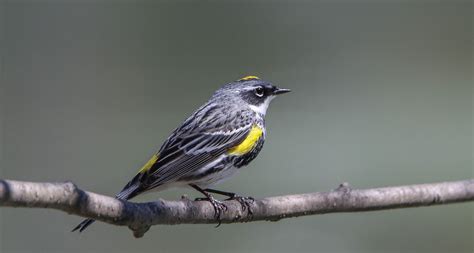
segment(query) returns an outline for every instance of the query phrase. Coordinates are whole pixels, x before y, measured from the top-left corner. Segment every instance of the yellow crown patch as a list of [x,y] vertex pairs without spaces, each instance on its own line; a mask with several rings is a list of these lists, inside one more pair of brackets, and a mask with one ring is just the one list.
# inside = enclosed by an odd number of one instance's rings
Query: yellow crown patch
[[242,81],[255,80],[259,80],[260,78],[256,76],[246,76],[242,78],[237,81]]

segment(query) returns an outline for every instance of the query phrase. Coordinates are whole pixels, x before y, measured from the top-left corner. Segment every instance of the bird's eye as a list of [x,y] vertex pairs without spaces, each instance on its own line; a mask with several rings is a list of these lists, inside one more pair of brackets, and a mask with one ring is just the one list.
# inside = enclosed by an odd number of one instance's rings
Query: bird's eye
[[264,93],[264,88],[260,86],[256,88],[255,91],[255,95],[259,97],[263,97]]

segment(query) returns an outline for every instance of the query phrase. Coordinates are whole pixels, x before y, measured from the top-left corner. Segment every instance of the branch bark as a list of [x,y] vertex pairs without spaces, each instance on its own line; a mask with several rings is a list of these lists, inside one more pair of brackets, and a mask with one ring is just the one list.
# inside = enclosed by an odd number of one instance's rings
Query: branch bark
[[[112,224],[128,226],[134,233],[135,238],[142,237],[152,225],[163,224],[188,224],[217,223],[214,217],[214,208],[206,201],[194,201],[184,198],[179,201],[168,201],[160,199],[154,202],[142,203],[136,203],[118,200],[114,198],[82,190],[71,182],[57,183],[40,183],[5,180],[0,180],[0,206],[11,207],[47,208],[60,210],[68,213],[98,220]],[[380,188],[360,190],[351,189],[347,183],[342,184],[335,190],[328,192],[320,192],[272,197],[256,200],[251,204],[252,214],[243,209],[237,201],[228,201],[224,202],[228,208],[221,216],[222,223],[248,222],[265,220],[270,221],[277,221],[284,218],[318,214],[341,212],[355,212],[447,204],[474,200],[474,178],[470,180]]]

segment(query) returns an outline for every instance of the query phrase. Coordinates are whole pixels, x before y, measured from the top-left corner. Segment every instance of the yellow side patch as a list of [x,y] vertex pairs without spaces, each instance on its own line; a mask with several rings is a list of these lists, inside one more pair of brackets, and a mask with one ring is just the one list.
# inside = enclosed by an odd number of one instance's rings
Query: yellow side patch
[[259,126],[255,125],[254,125],[245,139],[238,145],[230,149],[228,152],[229,155],[243,155],[249,152],[254,148],[258,141],[262,136],[263,135],[263,131]]
[[251,80],[256,79],[254,80],[259,80],[260,78],[256,76],[246,76],[242,78],[237,81],[244,81]]
[[139,170],[139,173],[143,173],[149,170],[158,159],[160,157],[156,154],[154,155],[153,155],[151,159]]

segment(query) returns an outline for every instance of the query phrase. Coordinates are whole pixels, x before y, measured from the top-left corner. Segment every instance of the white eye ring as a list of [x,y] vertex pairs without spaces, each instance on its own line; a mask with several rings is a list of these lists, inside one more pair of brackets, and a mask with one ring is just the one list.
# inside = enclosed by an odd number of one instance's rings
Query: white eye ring
[[264,88],[260,86],[256,88],[255,91],[255,95],[259,97],[263,97],[264,93]]

